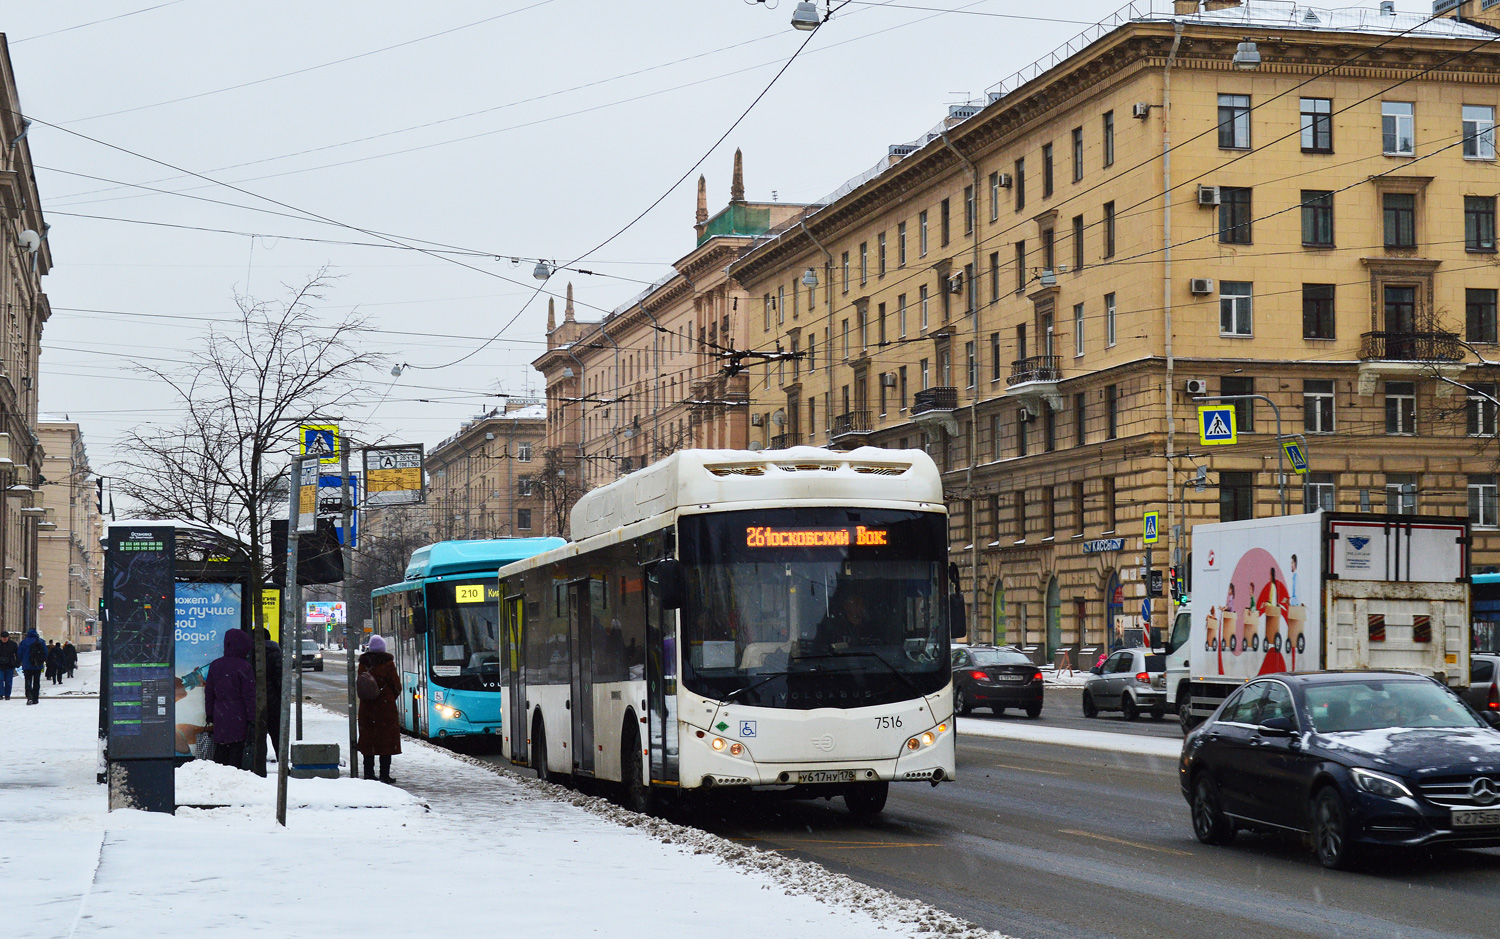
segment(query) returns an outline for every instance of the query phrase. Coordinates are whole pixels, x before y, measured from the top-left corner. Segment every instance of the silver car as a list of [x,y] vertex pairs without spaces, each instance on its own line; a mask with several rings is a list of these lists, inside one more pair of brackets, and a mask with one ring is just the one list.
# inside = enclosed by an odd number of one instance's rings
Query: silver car
[[1461,694],[1465,701],[1477,711],[1482,713],[1486,711],[1500,713],[1500,654],[1475,653],[1471,657],[1471,667],[1470,686]]
[[1091,670],[1092,674],[1085,684],[1082,694],[1082,709],[1085,717],[1095,718],[1101,710],[1120,710],[1126,721],[1134,721],[1143,711],[1158,721],[1166,714],[1165,679],[1165,656],[1142,647],[1115,651],[1102,663]]

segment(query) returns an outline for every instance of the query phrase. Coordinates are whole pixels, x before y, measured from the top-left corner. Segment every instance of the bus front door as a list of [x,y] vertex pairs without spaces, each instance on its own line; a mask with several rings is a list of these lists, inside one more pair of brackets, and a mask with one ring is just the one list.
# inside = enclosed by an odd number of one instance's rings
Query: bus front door
[[505,755],[510,761],[524,764],[528,763],[526,712],[522,675],[524,656],[522,629],[525,597],[506,597],[504,602],[505,620],[502,632],[501,660],[505,667],[504,686],[509,701],[502,732],[510,741]]
[[569,624],[572,670],[570,701],[572,732],[572,763],[574,771],[592,775],[594,771],[594,736],[592,694],[592,674],[593,666],[591,581],[586,579],[569,583],[570,613]]
[[675,611],[661,609],[659,583],[654,565],[648,570],[646,595],[648,727],[651,781],[675,783],[678,779],[678,758],[675,673],[675,646],[670,637],[675,636]]

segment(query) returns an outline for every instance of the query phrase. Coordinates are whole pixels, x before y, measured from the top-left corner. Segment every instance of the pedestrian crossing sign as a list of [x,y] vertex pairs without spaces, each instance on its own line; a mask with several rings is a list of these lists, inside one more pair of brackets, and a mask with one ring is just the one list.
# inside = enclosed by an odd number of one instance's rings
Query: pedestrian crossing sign
[[300,432],[301,454],[320,457],[320,464],[337,464],[339,460],[338,452],[340,446],[338,425],[308,425],[301,425]]
[[1159,542],[1159,513],[1155,511],[1144,512],[1143,521],[1143,542],[1146,544],[1153,544]]
[[1200,444],[1206,446],[1233,444],[1237,443],[1237,432],[1235,416],[1235,409],[1233,405],[1211,405],[1199,407],[1199,428]]
[[1289,461],[1297,474],[1306,474],[1308,470],[1308,462],[1306,452],[1298,441],[1284,441],[1282,445]]

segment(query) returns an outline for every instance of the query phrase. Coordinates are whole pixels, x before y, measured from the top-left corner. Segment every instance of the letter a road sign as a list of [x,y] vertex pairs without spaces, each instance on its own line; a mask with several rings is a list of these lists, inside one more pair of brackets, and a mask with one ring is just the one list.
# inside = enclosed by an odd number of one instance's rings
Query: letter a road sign
[[1149,512],[1145,512],[1143,518],[1143,542],[1146,544],[1153,544],[1159,542],[1159,513],[1154,511]]
[[1301,444],[1295,441],[1284,441],[1282,445],[1289,461],[1297,474],[1306,474],[1308,470],[1308,462],[1306,453]]
[[1234,407],[1230,405],[1211,405],[1199,407],[1199,428],[1200,444],[1205,446],[1233,444],[1237,443],[1237,432]]

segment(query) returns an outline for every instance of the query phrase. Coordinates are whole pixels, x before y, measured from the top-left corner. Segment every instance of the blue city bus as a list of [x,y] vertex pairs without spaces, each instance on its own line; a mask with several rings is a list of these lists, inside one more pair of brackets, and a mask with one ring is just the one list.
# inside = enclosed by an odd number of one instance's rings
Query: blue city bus
[[534,538],[452,541],[436,543],[414,551],[409,562],[404,582],[372,590],[373,630],[385,639],[401,676],[403,690],[398,703],[403,731],[425,739],[501,734],[503,719],[500,650],[498,569],[503,566],[565,545],[562,538]]
[[1471,576],[1472,586],[1471,594],[1472,652],[1500,653],[1500,573],[1482,573]]

